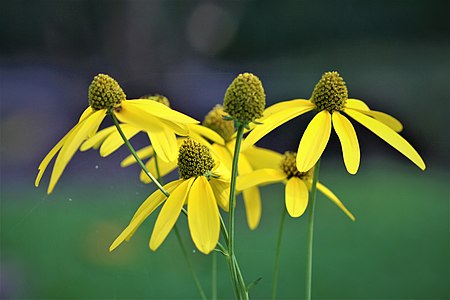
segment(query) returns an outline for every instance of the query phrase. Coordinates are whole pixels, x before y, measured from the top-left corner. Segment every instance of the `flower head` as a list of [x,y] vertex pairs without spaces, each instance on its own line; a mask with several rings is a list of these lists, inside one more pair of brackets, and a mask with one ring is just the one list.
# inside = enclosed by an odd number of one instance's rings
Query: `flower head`
[[364,126],[404,155],[421,169],[425,170],[425,163],[415,149],[402,137],[398,134],[403,128],[401,123],[393,117],[382,112],[372,110],[361,100],[349,98],[346,84],[337,72],[326,72],[318,82],[309,100],[303,99],[297,99],[278,103],[266,109],[262,118],[257,121],[263,123],[252,130],[243,142],[242,149],[244,150],[255,143],[265,135],[282,124],[300,115],[316,109],[317,113],[307,127],[299,143],[297,161],[296,166],[300,172],[306,172],[314,166],[321,156],[328,142],[333,127],[338,136],[341,143],[344,161],[347,171],[351,174],[355,174],[359,168],[360,160],[360,152],[358,139],[353,126],[345,114]]
[[213,130],[223,137],[224,141],[228,142],[232,140],[235,130],[233,122],[229,120],[224,119],[225,113],[223,106],[218,103],[205,117],[203,123],[204,126],[209,128]]
[[168,98],[164,96],[159,94],[154,94],[156,95],[146,95],[139,98],[142,99],[146,99],[158,102],[159,103],[163,104],[168,107],[170,107],[170,102]]
[[[39,171],[35,181],[35,186],[39,185],[42,176],[53,157],[57,156],[50,179],[47,193],[51,193],[68,163],[79,148],[89,149],[82,143],[95,135],[101,123],[107,114],[114,114],[123,124],[123,130],[129,139],[143,129],[147,131],[155,150],[165,161],[176,160],[178,147],[175,133],[185,135],[189,134],[188,124],[194,125],[199,122],[162,104],[155,101],[139,100],[126,100],[126,96],[116,80],[105,74],[98,74],[91,82],[88,93],[89,106],[80,117],[78,122],[50,151],[44,158],[38,168]],[[100,141],[113,132],[114,128],[105,131],[90,147],[97,147]],[[116,143],[111,145],[114,150],[121,146]]]
[[218,242],[220,229],[220,222],[218,205],[227,210],[227,197],[229,190],[229,176],[221,169],[219,164],[215,164],[207,148],[192,140],[186,139],[180,149],[179,157],[180,173],[180,179],[167,184],[163,187],[171,194],[168,198],[158,190],[148,197],[139,208],[126,228],[111,245],[110,252],[124,241],[130,239],[136,230],[149,215],[158,207],[163,204],[155,224],[150,240],[149,246],[154,251],[161,245],[173,227],[184,205],[187,204],[187,214],[190,233],[196,247],[203,253],[208,254],[214,249]]
[[[280,167],[275,169],[271,168],[259,169],[249,173],[238,176],[237,185],[237,189],[243,191],[253,187],[265,185],[282,181],[285,185],[285,203],[287,211],[291,217],[300,217],[306,210],[308,203],[309,191],[312,184],[312,170],[305,172],[300,172],[296,167],[296,152],[286,152],[281,160]],[[337,197],[337,196],[321,183],[317,182],[317,189],[340,208],[350,219],[355,220],[353,215],[343,204]]]
[[112,78],[108,75],[104,74],[97,74],[94,78],[89,87],[88,94],[89,105],[95,110],[105,109],[109,109],[114,108],[120,105],[122,101],[126,100],[126,96],[119,84]]
[[227,90],[224,99],[224,111],[236,120],[242,123],[247,124],[254,121],[256,119],[262,117],[265,106],[265,93],[261,82],[258,77],[250,73],[244,73],[237,76],[230,85]]

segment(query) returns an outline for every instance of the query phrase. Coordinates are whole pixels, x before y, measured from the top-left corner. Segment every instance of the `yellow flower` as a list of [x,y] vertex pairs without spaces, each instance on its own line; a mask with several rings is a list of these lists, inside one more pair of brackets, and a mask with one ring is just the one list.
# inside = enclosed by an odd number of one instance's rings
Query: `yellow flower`
[[[99,131],[92,137],[87,140],[81,145],[80,150],[85,151],[92,148],[99,149],[100,156],[105,157],[111,154],[125,143],[114,125],[109,127]],[[186,124],[189,131],[189,137],[209,147],[211,146],[209,141],[222,142],[221,136],[212,130],[199,124]],[[141,160],[150,158],[145,165],[148,171],[153,174],[157,174],[155,158],[154,156],[156,148],[151,145],[139,149],[136,153]],[[164,159],[158,159],[158,165],[160,176],[165,176],[177,167],[177,156]],[[130,139],[145,128],[139,128],[130,124],[121,124],[120,126],[127,139]],[[169,107],[170,103],[168,99],[161,95],[155,95],[151,96],[145,96],[140,98],[159,102]],[[128,155],[121,163],[122,168],[137,163],[133,155]],[[151,183],[150,179],[142,169],[140,172],[140,180],[145,183]],[[177,138],[177,147],[174,151],[178,152],[178,149],[186,138]],[[158,158],[161,156],[156,152]],[[152,132],[147,132],[149,136]]]
[[[207,115],[203,121],[203,125],[214,130],[222,136],[223,142],[215,142],[212,146],[211,150],[226,167],[231,171],[236,136],[233,121],[224,119],[225,114],[224,109],[221,105],[216,105]],[[281,158],[281,154],[267,149],[252,146],[240,153],[238,165],[238,174],[245,174],[253,172],[255,169],[276,167]],[[247,222],[250,229],[254,229],[258,226],[262,213],[261,198],[259,189],[255,186],[247,189],[243,191],[243,198],[246,211]]]
[[[307,190],[311,190],[313,169],[306,172],[300,172],[296,166],[296,153],[292,152],[286,152],[280,164],[280,167],[275,169],[272,168],[260,169],[253,172],[238,176],[237,185],[238,190],[245,190],[256,186],[260,186],[272,183],[281,182],[285,183],[285,203],[287,211],[291,217],[300,217],[305,211],[307,207],[309,194]],[[355,217],[343,204],[334,193],[317,181],[317,189],[340,208],[350,219],[354,221]]]
[[138,128],[143,128],[148,131],[156,151],[161,154],[161,158],[168,160],[176,156],[177,147],[175,133],[182,134],[187,134],[189,131],[186,124],[194,124],[199,122],[183,114],[169,108],[163,104],[154,101],[140,100],[126,100],[126,96],[117,82],[109,76],[104,74],[100,74],[95,76],[89,88],[88,98],[89,100],[89,106],[83,113],[78,122],[51,150],[45,157],[38,167],[39,171],[35,181],[35,186],[38,186],[45,170],[52,159],[57,155],[51,176],[48,191],[48,195],[52,192],[67,165],[82,143],[96,133],[102,121],[110,110],[111,110],[120,121]]
[[218,242],[220,230],[220,221],[218,205],[226,206],[228,201],[229,179],[226,172],[221,171],[220,164],[215,163],[207,147],[190,139],[186,139],[180,148],[178,160],[180,178],[163,186],[171,195],[167,198],[159,189],[148,197],[138,209],[129,224],[110,246],[111,252],[125,240],[129,240],[140,225],[157,207],[164,203],[156,221],[149,243],[150,249],[154,251],[161,245],[173,227],[184,205],[187,204],[187,214],[189,228],[193,242],[202,253],[208,254],[214,249]]
[[252,130],[243,142],[242,149],[248,148],[272,130],[286,122],[300,115],[313,110],[319,111],[308,125],[302,137],[298,148],[297,167],[301,172],[305,172],[312,168],[321,156],[328,142],[333,126],[340,140],[343,154],[343,158],[347,171],[351,174],[355,174],[359,168],[360,160],[360,151],[357,136],[352,124],[343,113],[347,115],[367,128],[408,158],[421,169],[425,170],[425,163],[415,149],[402,137],[398,134],[402,129],[402,125],[398,120],[387,114],[377,111],[371,110],[363,101],[355,99],[349,99],[345,83],[337,72],[326,72],[316,86],[309,100],[299,99],[278,103],[265,110],[264,117],[257,121],[264,123]]

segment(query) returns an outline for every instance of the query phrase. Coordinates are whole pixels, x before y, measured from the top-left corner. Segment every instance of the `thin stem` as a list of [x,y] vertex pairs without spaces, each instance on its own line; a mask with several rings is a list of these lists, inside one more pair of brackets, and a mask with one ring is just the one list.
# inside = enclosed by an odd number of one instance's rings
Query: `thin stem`
[[281,243],[284,225],[285,215],[286,217],[286,211],[284,205],[283,205],[282,209],[282,213],[280,219],[278,234],[276,245],[276,249],[274,266],[272,280],[272,299],[275,300],[276,298],[277,286],[278,282],[279,264],[280,253],[281,247]]
[[244,129],[244,124],[238,124],[237,133],[234,152],[232,166],[232,170],[230,186],[229,209],[229,214],[228,235],[229,233],[228,243],[229,259],[231,275],[233,282],[238,288],[239,294],[235,295],[240,299],[248,299],[248,295],[245,284],[242,278],[242,275],[237,272],[241,270],[236,269],[236,265],[234,250],[235,237],[234,236],[235,214],[236,192],[236,181],[238,170],[238,161],[240,150]]
[[311,300],[312,290],[312,274],[313,252],[313,238],[314,216],[315,208],[316,192],[317,188],[316,187],[319,175],[320,159],[319,159],[316,164],[314,168],[314,173],[313,177],[311,190],[310,194],[309,209],[308,223],[307,232],[307,259],[306,264],[307,262],[306,273],[306,283],[305,292],[306,290],[305,299],[307,300]]
[[212,268],[211,287],[212,291],[211,298],[213,300],[217,300],[217,254],[218,253],[214,252],[212,254]]
[[192,274],[195,284],[200,294],[201,298],[201,299],[205,300],[207,299],[199,280],[193,268],[190,260],[181,238],[179,231],[176,225],[175,224],[174,229],[175,232],[180,245],[180,247],[190,270]]
[[108,113],[111,117],[113,121],[113,122],[117,129],[125,144],[141,168],[155,185],[159,188],[158,189],[168,197],[170,195],[169,194],[158,181],[147,169],[142,161],[139,157],[134,149],[128,140],[123,132],[115,115],[113,111],[109,110]]

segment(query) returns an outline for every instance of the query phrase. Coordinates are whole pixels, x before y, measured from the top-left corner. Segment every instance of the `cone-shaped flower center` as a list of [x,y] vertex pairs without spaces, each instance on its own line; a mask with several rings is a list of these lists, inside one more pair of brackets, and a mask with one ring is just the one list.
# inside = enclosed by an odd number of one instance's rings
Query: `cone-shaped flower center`
[[224,99],[224,111],[236,120],[247,124],[258,118],[262,117],[265,106],[265,93],[261,82],[258,77],[250,73],[244,73],[235,78],[226,91]]
[[204,120],[203,125],[213,130],[223,137],[226,142],[230,141],[234,132],[234,123],[230,120],[226,120],[223,118],[225,114],[223,106],[218,104],[206,115]]
[[304,172],[299,172],[296,166],[296,158],[297,152],[288,151],[284,153],[283,158],[281,164],[281,168],[288,178],[295,177],[293,176],[303,179],[305,179],[311,175],[310,172],[312,171]]
[[193,140],[188,138],[184,142],[179,149],[178,163],[179,171],[180,178],[187,179],[194,177],[205,175],[207,173],[216,165],[210,153],[209,149],[205,146]]
[[163,104],[167,106],[168,107],[170,107],[170,102],[168,98],[162,95],[156,94],[154,95],[146,95],[139,98],[142,99],[146,99],[158,102]]
[[348,97],[348,93],[346,85],[343,79],[338,72],[333,71],[324,73],[319,81],[316,85],[312,94],[310,101],[316,105],[319,110],[327,110],[330,112],[337,111],[341,111],[345,107],[346,101]]
[[89,87],[88,96],[89,101],[89,105],[95,110],[106,109],[117,107],[120,103],[126,99],[126,95],[116,81],[108,75],[104,74],[99,74],[95,76]]

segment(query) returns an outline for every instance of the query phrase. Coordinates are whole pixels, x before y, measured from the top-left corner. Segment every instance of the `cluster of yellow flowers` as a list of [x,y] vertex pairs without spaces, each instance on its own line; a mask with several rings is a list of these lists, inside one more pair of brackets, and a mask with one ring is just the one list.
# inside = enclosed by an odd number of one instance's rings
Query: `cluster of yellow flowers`
[[[161,95],[149,96],[129,100],[117,82],[108,75],[100,74],[93,79],[88,92],[89,107],[83,112],[78,122],[50,151],[39,166],[39,170],[35,183],[37,187],[51,160],[56,156],[47,193],[52,192],[67,165],[77,150],[99,149],[100,156],[108,156],[125,143],[133,154],[121,161],[121,166],[125,167],[137,162],[141,164],[140,179],[145,183],[155,182],[159,188],[142,203],[127,226],[111,245],[110,252],[130,238],[146,218],[162,205],[149,242],[150,249],[156,250],[163,242],[174,226],[181,212],[186,213],[192,241],[200,251],[207,254],[218,247],[221,227],[225,228],[219,208],[225,212],[234,212],[234,194],[242,192],[248,225],[252,230],[258,227],[262,213],[261,196],[258,187],[272,183],[281,182],[285,184],[285,207],[291,217],[301,217],[307,208],[310,191],[317,188],[352,220],[356,219],[334,193],[320,182],[313,180],[314,168],[322,155],[327,144],[333,127],[341,143],[344,164],[349,174],[356,174],[360,163],[360,148],[355,130],[347,116],[364,126],[403,154],[421,169],[425,170],[425,164],[421,157],[407,141],[399,135],[403,126],[397,119],[383,112],[372,110],[361,100],[349,98],[346,84],[337,72],[326,72],[316,85],[309,99],[297,99],[280,102],[265,109],[265,93],[261,82],[257,76],[247,73],[238,75],[226,90],[223,105],[217,104],[205,117],[202,123],[171,108],[169,100]],[[290,120],[310,111],[316,113],[301,137],[297,152],[289,151],[283,154],[253,145],[274,129]],[[143,132],[149,136],[149,145],[135,152],[128,141],[139,132]],[[179,179],[159,186],[152,174],[157,174],[160,179],[178,167]],[[102,120],[109,114],[116,125],[99,130]],[[233,231],[230,223],[230,239]]]

